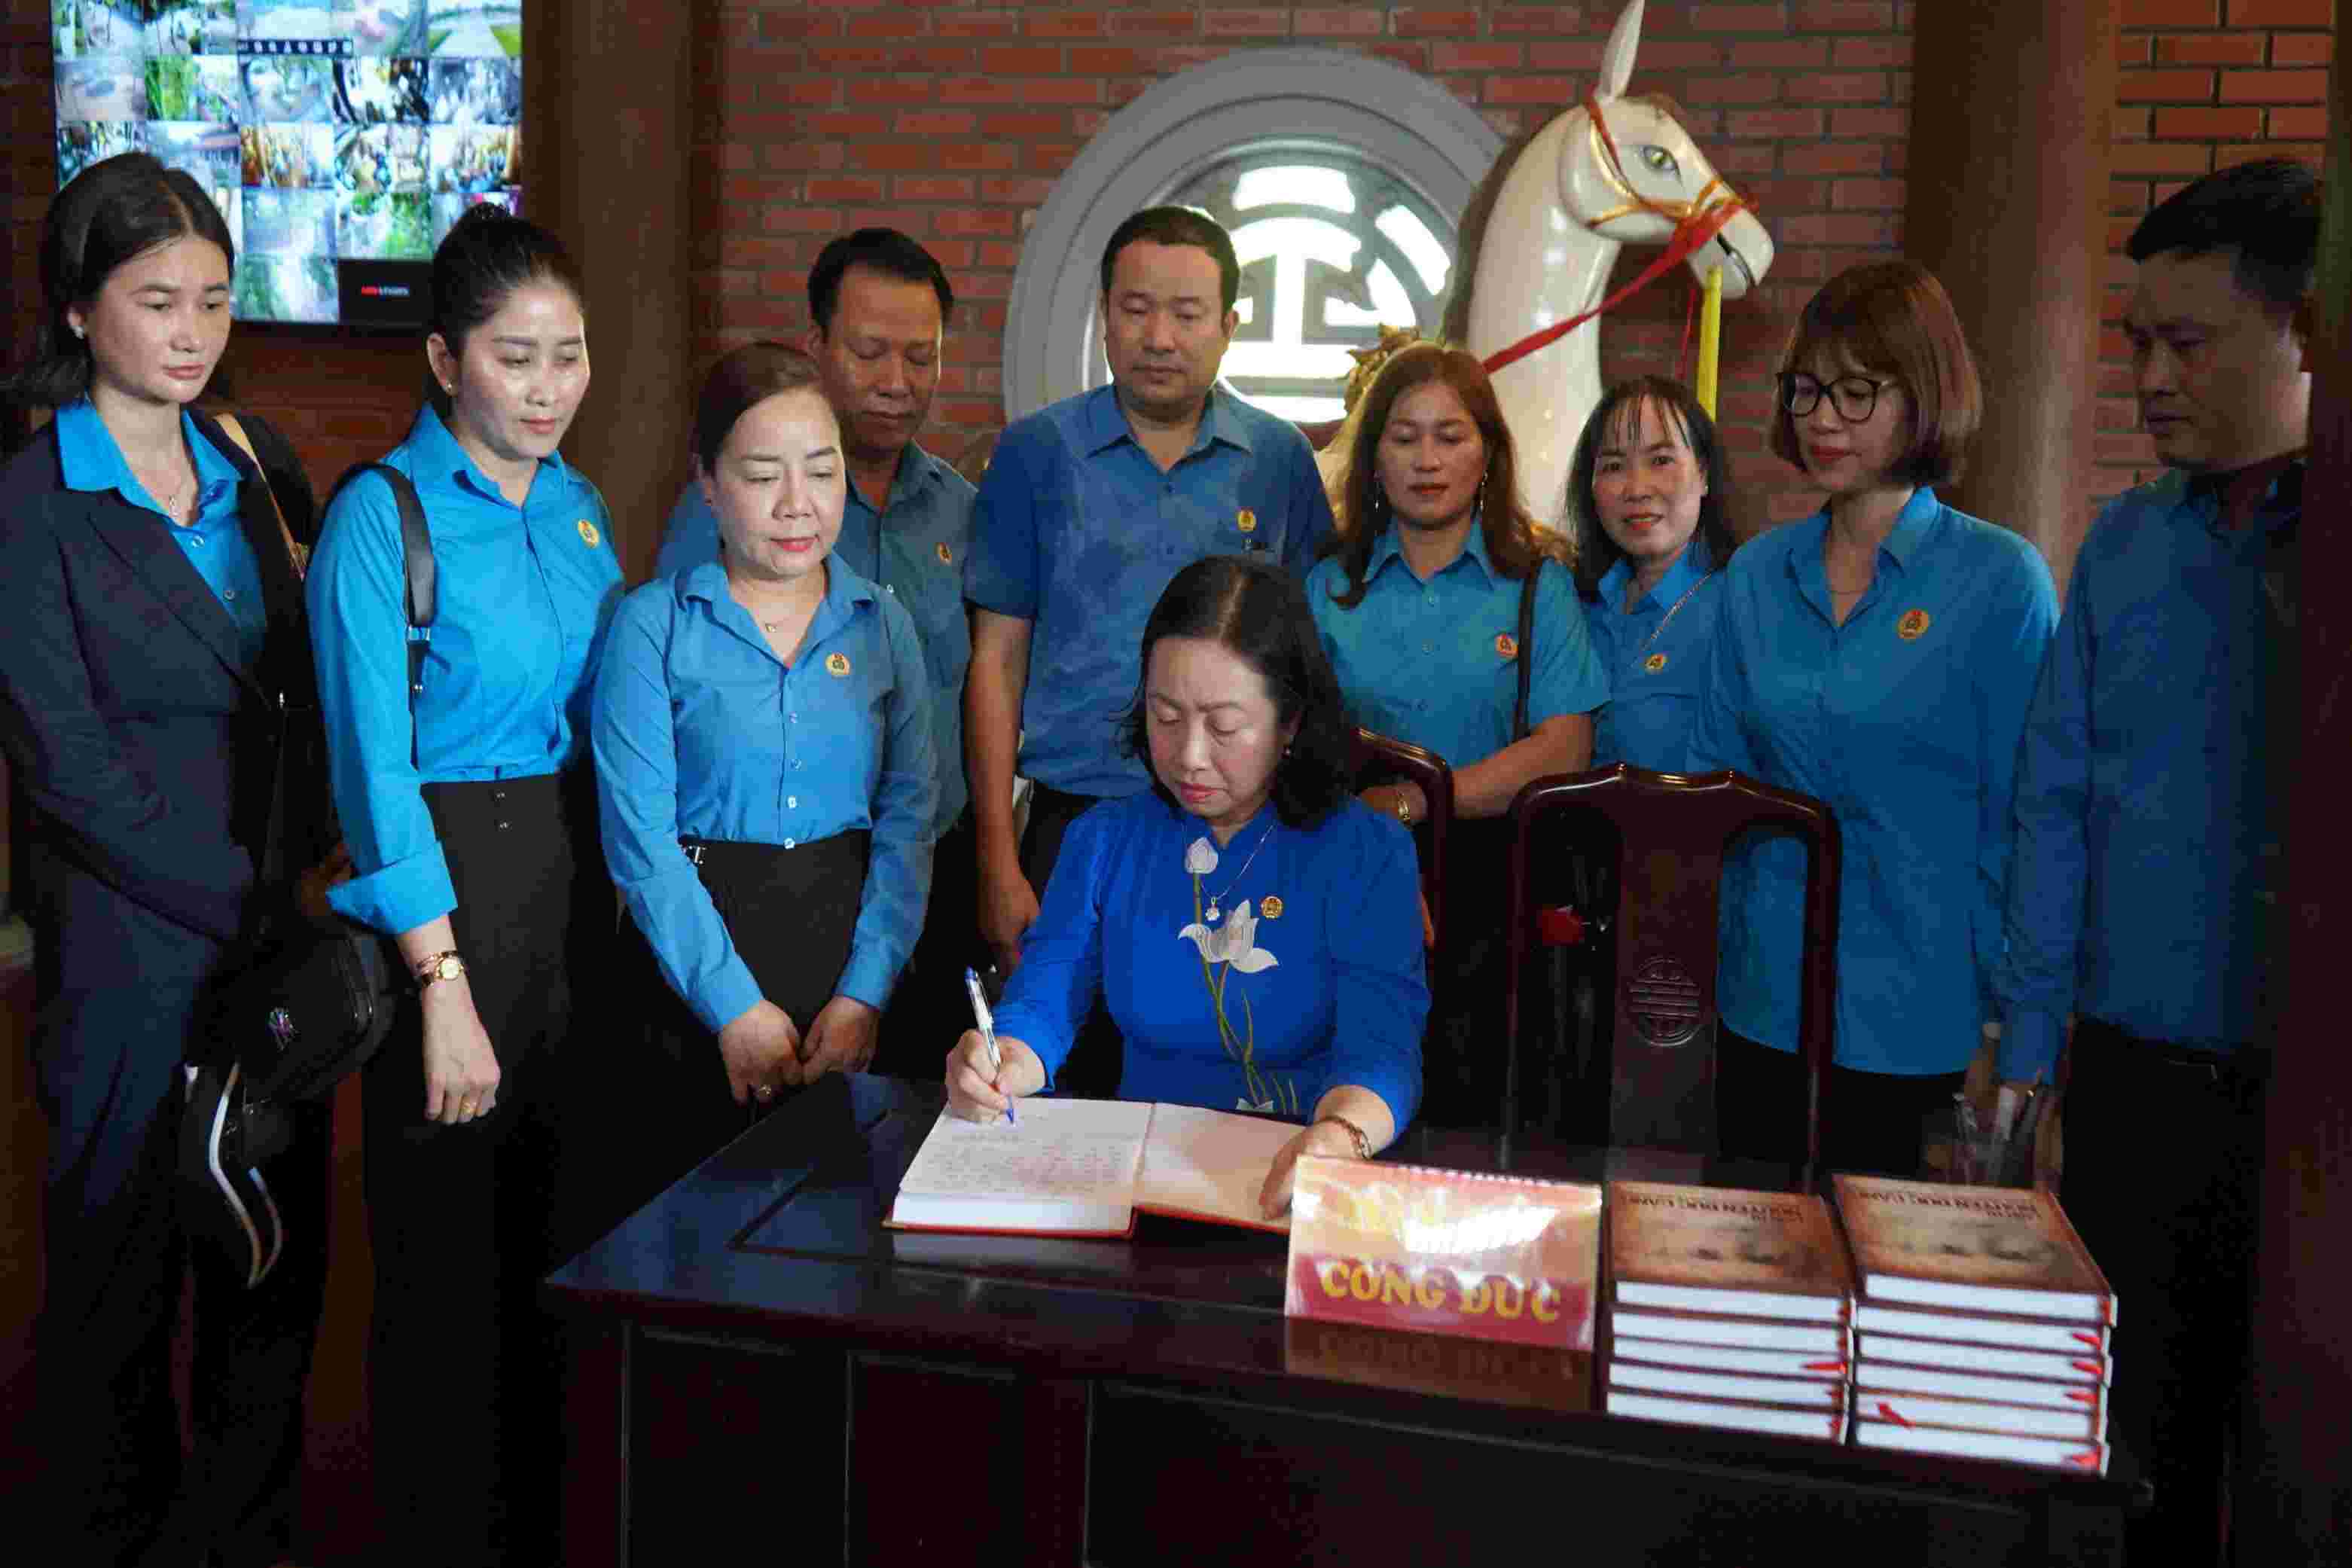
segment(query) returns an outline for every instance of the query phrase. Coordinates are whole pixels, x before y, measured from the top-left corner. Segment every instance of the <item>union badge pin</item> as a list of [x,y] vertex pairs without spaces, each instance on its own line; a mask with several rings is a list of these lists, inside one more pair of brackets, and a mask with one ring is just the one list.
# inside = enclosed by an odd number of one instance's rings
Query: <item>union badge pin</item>
[[1906,612],[1899,619],[1896,629],[1899,637],[1906,641],[1916,640],[1927,630],[1931,623],[1931,616],[1925,609],[1915,608]]
[[836,678],[845,678],[850,674],[852,667],[850,659],[844,653],[835,652],[828,656],[825,662],[825,667],[829,673]]
[[577,521],[576,527],[578,533],[584,544],[592,548],[596,547],[601,542],[601,532],[593,521],[584,518]]
[[949,545],[943,541],[935,545],[935,552],[938,560],[943,564],[950,563],[952,560],[952,553]]
[[1252,509],[1243,508],[1237,512],[1236,521],[1238,529],[1244,533],[1253,532],[1257,525],[1257,516]]
[[1260,910],[1262,918],[1270,920],[1280,918],[1284,908],[1283,900],[1277,895],[1268,895],[1262,900]]
[[1516,637],[1507,632],[1496,636],[1494,646],[1498,656],[1505,660],[1510,660],[1517,656],[1519,649]]
[[1666,668],[1668,660],[1664,653],[1653,653],[1645,659],[1643,667],[1645,672],[1652,674],[1659,673]]

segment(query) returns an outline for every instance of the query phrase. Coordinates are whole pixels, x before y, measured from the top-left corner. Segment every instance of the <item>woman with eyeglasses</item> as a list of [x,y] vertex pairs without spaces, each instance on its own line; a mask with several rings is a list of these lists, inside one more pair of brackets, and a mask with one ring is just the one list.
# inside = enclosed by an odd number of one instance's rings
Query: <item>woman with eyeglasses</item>
[[[1692,745],[1695,769],[1728,767],[1826,802],[1842,832],[1834,1064],[1822,1111],[1822,1159],[1831,1169],[1915,1174],[1925,1117],[1949,1105],[1991,1010],[1987,982],[2001,940],[2013,773],[2026,704],[2057,616],[2048,566],[2024,538],[1943,505],[1933,486],[1958,479],[1980,412],[1979,376],[1945,290],[1916,262],[1895,260],[1853,268],[1827,283],[1804,308],[1780,362],[1771,447],[1826,492],[1822,510],[1749,542],[1727,568],[1721,616]],[[1727,863],[1722,892],[1717,1100],[1725,1151],[1792,1162],[1802,1157],[1805,1100],[1798,1037],[1805,851],[1793,838],[1755,835]]]

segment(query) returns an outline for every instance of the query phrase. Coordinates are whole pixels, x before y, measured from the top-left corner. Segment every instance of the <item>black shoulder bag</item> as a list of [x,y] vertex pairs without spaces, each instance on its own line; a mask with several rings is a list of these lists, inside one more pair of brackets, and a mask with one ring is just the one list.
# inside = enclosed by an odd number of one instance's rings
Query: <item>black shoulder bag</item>
[[[191,1073],[189,1113],[183,1132],[183,1176],[223,1198],[247,1250],[249,1286],[261,1282],[282,1252],[284,1237],[258,1167],[292,1141],[292,1105],[325,1097],[383,1044],[398,1000],[400,973],[381,934],[350,921],[320,925],[278,895],[286,885],[289,776],[298,750],[306,763],[302,786],[323,797],[327,787],[315,739],[315,710],[292,708],[282,687],[278,693],[271,792],[257,880],[262,911],[225,981],[212,991],[195,1037],[206,1057]],[[391,486],[401,516],[408,625],[429,629],[436,611],[436,573],[425,516],[409,478],[382,464],[363,464],[344,476],[336,491],[360,472],[380,472]],[[408,637],[409,695],[412,710],[421,685],[425,641]],[[287,543],[299,577],[305,559],[288,533]],[[206,1228],[219,1229],[218,1208],[204,1205]],[[226,419],[222,426],[251,454],[241,430]]]
[[1513,742],[1526,739],[1532,732],[1529,721],[1532,654],[1531,641],[1538,584],[1541,564],[1539,561],[1523,582],[1518,608],[1517,652],[1517,695],[1512,732]]

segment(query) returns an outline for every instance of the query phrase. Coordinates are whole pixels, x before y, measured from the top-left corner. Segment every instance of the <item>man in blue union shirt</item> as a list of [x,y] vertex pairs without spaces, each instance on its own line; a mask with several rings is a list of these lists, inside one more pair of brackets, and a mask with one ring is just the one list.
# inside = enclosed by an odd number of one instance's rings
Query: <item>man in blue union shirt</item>
[[[929,679],[931,746],[938,779],[934,872],[922,933],[881,1025],[875,1070],[928,1077],[969,1020],[961,973],[981,952],[974,928],[972,826],[963,769],[962,691],[971,645],[962,591],[974,488],[950,467],[916,444],[937,388],[952,291],[941,266],[919,242],[893,228],[866,227],[837,237],[820,251],[806,285],[812,325],[802,345],[815,362],[840,423],[850,483],[835,557],[903,605],[915,623]],[[689,481],[671,514],[656,574],[673,576],[719,558],[719,524],[698,482]]]
[[2216,1562],[2248,1326],[2248,1281],[2263,1148],[2263,1094],[2273,1042],[2280,814],[2296,716],[2293,675],[2294,559],[2311,381],[2305,366],[2319,211],[2316,180],[2300,164],[2279,159],[2227,169],[2189,185],[2144,218],[2126,247],[2138,269],[2126,321],[2141,415],[2169,472],[2108,504],[2084,542],[2028,718],[2020,760],[2006,958],[1995,980],[2007,1009],[1999,1070],[2007,1081],[2049,1077],[2066,1046],[2064,1205],[2119,1299],[2116,1352],[2129,1369],[2114,1391],[2113,1433],[2152,1474],[2157,1508],[2133,1526],[2132,1560]]
[[[1119,720],[1138,691],[1140,636],[1150,609],[1180,569],[1207,554],[1248,553],[1273,560],[1302,578],[1332,520],[1310,447],[1295,426],[1251,406],[1214,382],[1236,326],[1240,269],[1229,235],[1203,212],[1180,206],[1137,212],[1110,236],[1101,263],[1104,344],[1112,384],[1064,400],[1010,426],[998,445],[978,498],[964,591],[974,610],[965,740],[976,829],[981,933],[1007,973],[1015,966],[1066,825],[1097,799],[1132,795],[1150,786],[1145,764],[1121,751]],[[1118,1078],[1109,1037],[1097,1023],[1059,1079],[1072,1092],[1109,1091]],[[1017,742],[1019,771],[1036,784],[1025,841],[1015,839],[1012,805]]]

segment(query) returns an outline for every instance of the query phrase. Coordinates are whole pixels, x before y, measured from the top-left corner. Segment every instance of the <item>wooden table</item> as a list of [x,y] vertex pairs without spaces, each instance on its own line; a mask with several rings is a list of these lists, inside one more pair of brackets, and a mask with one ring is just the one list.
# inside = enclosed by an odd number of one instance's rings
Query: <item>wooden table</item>
[[804,1091],[551,1279],[550,1302],[572,1319],[566,1561],[572,1567],[735,1560],[753,1539],[781,1561],[1008,1564],[1506,1563],[1541,1559],[1655,1564],[1814,1561],[1895,1564],[2119,1563],[2121,1518],[2142,1491],[2124,1455],[2103,1479],[1612,1418],[1592,1413],[1590,1359],[1286,1322],[1281,1312],[1285,1241],[1262,1234],[1147,1217],[1132,1243],[919,1235],[882,1229],[888,1200],[941,1102],[937,1085],[835,1076]]

